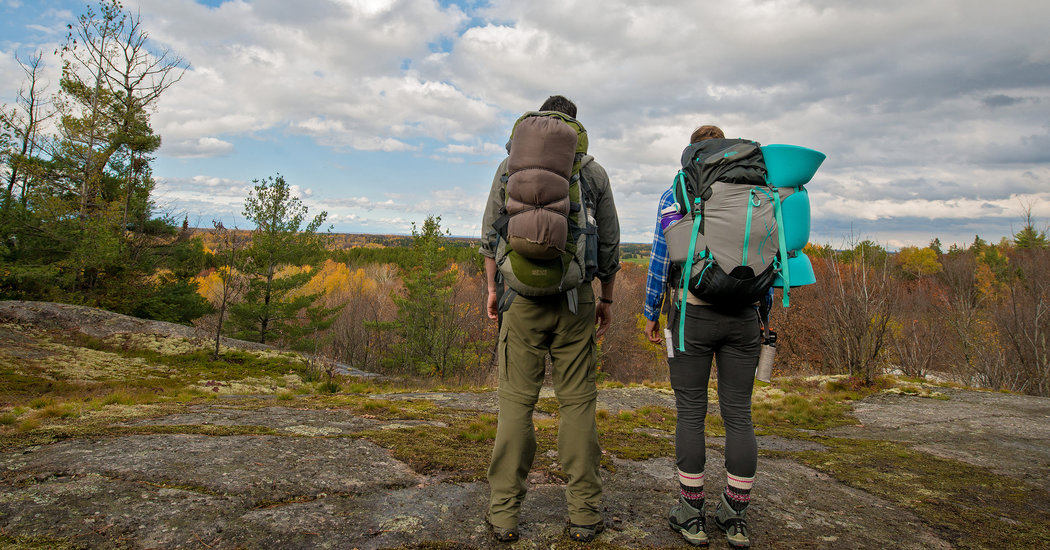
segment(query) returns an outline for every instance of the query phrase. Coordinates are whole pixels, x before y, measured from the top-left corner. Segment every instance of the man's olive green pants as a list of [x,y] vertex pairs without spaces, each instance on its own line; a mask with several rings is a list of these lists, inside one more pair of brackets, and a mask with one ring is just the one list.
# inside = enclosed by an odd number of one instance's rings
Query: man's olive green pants
[[580,286],[577,314],[570,313],[565,294],[540,299],[517,296],[504,314],[499,338],[499,409],[497,433],[488,475],[491,497],[488,519],[495,526],[508,529],[517,528],[521,504],[527,491],[526,480],[536,452],[533,413],[544,377],[546,353],[551,353],[554,389],[559,403],[558,460],[567,477],[566,497],[570,522],[579,525],[592,525],[602,520],[599,512],[602,484],[599,472],[600,448],[598,442],[595,415],[596,396],[595,375],[597,354],[595,334],[595,313],[594,294],[590,284]]

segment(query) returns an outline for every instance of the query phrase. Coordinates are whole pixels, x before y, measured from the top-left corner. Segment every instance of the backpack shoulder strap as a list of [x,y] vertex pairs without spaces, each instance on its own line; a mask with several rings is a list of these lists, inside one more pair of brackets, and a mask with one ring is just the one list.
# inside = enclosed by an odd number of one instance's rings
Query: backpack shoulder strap
[[[588,178],[584,177],[584,167],[588,165],[593,158],[592,156],[590,159],[585,159],[581,160],[581,167],[577,175],[580,182],[581,189],[581,193],[584,198],[581,202],[585,202],[589,210],[593,211],[593,210],[597,203],[598,195]],[[578,153],[577,156],[578,158],[586,156]]]
[[504,206],[500,208],[499,215],[492,224],[492,226],[498,236],[504,240],[507,240],[507,230],[509,223],[510,217],[506,209],[506,189],[509,177],[509,173],[505,173],[500,177],[502,184],[501,194],[504,202]]

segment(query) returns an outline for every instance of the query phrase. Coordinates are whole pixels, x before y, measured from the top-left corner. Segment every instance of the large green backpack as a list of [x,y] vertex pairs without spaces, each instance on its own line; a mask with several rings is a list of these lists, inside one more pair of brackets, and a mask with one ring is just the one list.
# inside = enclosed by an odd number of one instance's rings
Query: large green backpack
[[580,171],[592,158],[586,155],[588,143],[586,129],[573,118],[556,111],[527,112],[515,122],[508,146],[507,172],[502,176],[505,205],[493,226],[498,237],[495,256],[501,279],[511,291],[505,294],[499,308],[504,310],[516,294],[535,297],[567,293],[570,309],[575,313],[577,301],[576,287],[593,279],[597,264],[597,232],[593,214],[594,198]]

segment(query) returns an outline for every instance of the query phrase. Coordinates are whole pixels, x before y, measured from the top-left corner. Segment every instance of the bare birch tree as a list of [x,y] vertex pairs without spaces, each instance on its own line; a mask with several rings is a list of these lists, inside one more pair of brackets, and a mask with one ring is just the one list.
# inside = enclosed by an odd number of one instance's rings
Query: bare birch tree
[[0,112],[0,123],[14,138],[13,148],[8,159],[9,172],[6,177],[7,183],[1,210],[6,214],[12,204],[13,194],[16,184],[21,184],[20,197],[24,206],[29,189],[31,166],[36,155],[40,149],[41,127],[55,115],[51,101],[46,97],[47,85],[42,79],[43,62],[41,52],[37,52],[26,61],[16,58],[25,75],[25,79],[19,91],[15,107],[9,111],[5,109]]

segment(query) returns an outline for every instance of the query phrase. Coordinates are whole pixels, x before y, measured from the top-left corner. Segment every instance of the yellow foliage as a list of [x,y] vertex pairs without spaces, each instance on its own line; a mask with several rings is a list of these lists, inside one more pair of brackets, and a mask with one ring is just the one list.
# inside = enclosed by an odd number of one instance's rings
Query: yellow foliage
[[920,248],[912,246],[901,248],[897,255],[897,261],[903,271],[917,278],[934,274],[943,270],[943,267],[938,260],[938,256],[936,252],[929,248]]
[[330,260],[326,261],[300,291],[305,294],[317,294],[324,298],[330,306],[335,303],[344,302],[352,296],[376,292],[380,285],[367,275],[362,268],[351,272],[347,265]]
[[[289,298],[298,296],[316,294],[330,307],[345,302],[353,296],[375,293],[379,290],[380,284],[366,273],[364,269],[350,270],[347,265],[327,259],[324,264],[315,270],[310,266],[286,266],[275,272],[275,279],[305,273],[313,272],[313,276],[300,288],[291,294]],[[221,301],[222,293],[222,278],[228,271],[228,267],[220,267],[194,279],[198,286],[198,293],[214,305]],[[241,274],[234,269],[234,277]]]
[[217,270],[211,270],[206,275],[194,277],[194,281],[197,283],[197,289],[198,293],[213,305],[217,304],[221,300],[222,286],[222,279]]
[[148,282],[155,284],[160,283],[165,275],[168,275],[172,273],[171,269],[163,268],[159,269],[147,278]]
[[[229,266],[220,266],[218,269],[211,270],[204,275],[196,277],[193,279],[197,284],[198,293],[213,305],[218,305],[222,302],[223,286],[223,280],[230,272]],[[240,277],[240,272],[234,269],[232,277]]]
[[310,272],[313,268],[309,265],[301,266],[288,265],[283,267],[275,272],[274,277],[276,279],[297,275]]

